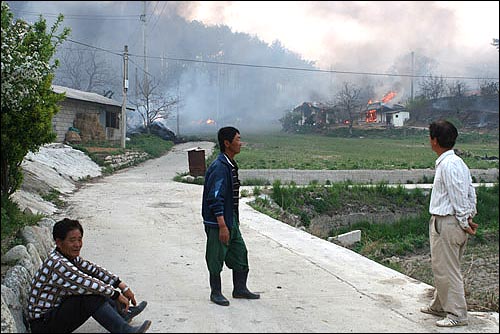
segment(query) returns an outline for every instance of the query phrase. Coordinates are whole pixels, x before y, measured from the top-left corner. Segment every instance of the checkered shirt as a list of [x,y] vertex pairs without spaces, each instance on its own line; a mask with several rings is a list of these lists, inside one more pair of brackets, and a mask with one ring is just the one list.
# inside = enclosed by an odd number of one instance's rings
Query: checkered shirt
[[111,297],[120,281],[118,277],[104,268],[80,257],[78,257],[71,261],[64,256],[56,249],[54,249],[38,270],[32,280],[31,289],[28,302],[28,312],[30,319],[35,319],[42,318],[44,314],[54,308],[60,306],[63,297],[72,295],[93,294],[101,295]]

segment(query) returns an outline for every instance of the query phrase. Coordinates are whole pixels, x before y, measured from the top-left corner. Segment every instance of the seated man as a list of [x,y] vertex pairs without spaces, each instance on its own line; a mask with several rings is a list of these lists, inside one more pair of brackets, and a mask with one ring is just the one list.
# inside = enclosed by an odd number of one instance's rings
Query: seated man
[[[130,288],[113,273],[91,262],[80,257],[80,251],[82,247],[83,229],[80,223],[76,220],[65,218],[54,225],[53,232],[56,248],[49,255],[38,270],[32,281],[28,304],[29,321],[32,333],[61,333],[72,332],[82,325],[91,316],[108,331],[112,333],[145,333],[152,322],[146,319],[141,326],[134,327],[127,323],[144,309],[147,303],[143,302],[137,306],[134,294]],[[129,307],[130,301],[134,306]]]

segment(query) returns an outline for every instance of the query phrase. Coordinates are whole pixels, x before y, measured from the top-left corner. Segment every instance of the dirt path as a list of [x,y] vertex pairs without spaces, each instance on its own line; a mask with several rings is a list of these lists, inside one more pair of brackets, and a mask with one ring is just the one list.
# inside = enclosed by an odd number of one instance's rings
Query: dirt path
[[[65,214],[81,220],[85,230],[82,256],[90,259],[115,272],[130,285],[139,300],[148,300],[148,307],[133,323],[148,319],[154,321],[149,332],[430,332],[438,331],[434,324],[436,318],[418,312],[418,308],[428,303],[430,287],[367,259],[355,253],[287,225],[255,211],[242,201],[241,210],[241,230],[249,249],[250,275],[248,286],[263,296],[258,302],[231,298],[232,285],[230,272],[226,267],[222,273],[222,290],[231,303],[230,307],[221,307],[209,302],[208,274],[204,260],[205,236],[201,223],[201,186],[174,182],[172,178],[178,173],[188,171],[186,149],[197,145],[208,150],[213,143],[179,144],[167,155],[86,184],[67,198],[68,208]],[[498,313],[496,322],[488,315],[471,316],[471,325],[460,332],[498,332]],[[92,318],[76,332],[96,333],[102,332],[102,328]]]

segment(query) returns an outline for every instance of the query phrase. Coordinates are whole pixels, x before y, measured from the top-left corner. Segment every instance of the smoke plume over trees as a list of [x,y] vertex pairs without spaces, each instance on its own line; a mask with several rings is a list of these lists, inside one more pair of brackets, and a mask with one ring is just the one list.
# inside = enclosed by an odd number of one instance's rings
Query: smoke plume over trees
[[[449,13],[444,10],[429,10],[429,5],[411,4],[422,23],[413,22],[412,28],[395,14],[389,22],[354,3],[316,2],[309,7],[309,14],[333,13],[339,10],[351,14],[373,26],[373,32],[383,31],[384,39],[367,40],[361,37],[340,47],[336,38],[346,38],[335,34],[321,42],[331,59],[329,71],[301,55],[288,49],[278,40],[268,43],[254,35],[235,31],[223,24],[207,24],[190,19],[197,2],[147,2],[146,15],[143,16],[143,2],[17,2],[11,2],[14,15],[54,14],[62,12],[72,30],[69,40],[57,55],[62,63],[53,82],[61,85],[108,95],[121,102],[124,45],[129,49],[129,80],[128,99],[131,104],[141,96],[140,83],[146,80],[161,83],[156,90],[164,96],[174,97],[180,102],[171,107],[166,123],[170,127],[184,133],[207,131],[214,132],[217,126],[233,125],[245,131],[255,129],[280,128],[279,119],[288,111],[306,101],[329,102],[343,87],[345,81],[374,95],[363,94],[362,99],[379,99],[390,90],[398,92],[394,102],[404,103],[409,97],[412,83],[407,74],[438,77],[445,76],[455,67],[457,75],[483,76],[493,73],[498,74],[498,52],[494,64],[482,61],[466,66],[451,66],[463,55],[457,52],[452,56],[451,43],[441,44],[427,37],[439,34],[451,41],[453,28]],[[417,29],[428,29],[427,33],[415,34],[403,45],[390,35],[398,33],[408,33]],[[386,10],[392,13],[404,12],[403,4],[396,3]],[[414,78],[415,96],[419,95],[419,82],[426,78]],[[472,89],[481,83],[470,80],[467,84]],[[486,53],[493,48],[487,42],[484,48]],[[410,55],[413,50],[415,55],[413,65]],[[370,73],[386,73],[391,75],[374,75]],[[437,23],[429,28],[428,21]],[[221,7],[221,17],[215,19],[223,22]],[[231,5],[220,2],[220,6]]]

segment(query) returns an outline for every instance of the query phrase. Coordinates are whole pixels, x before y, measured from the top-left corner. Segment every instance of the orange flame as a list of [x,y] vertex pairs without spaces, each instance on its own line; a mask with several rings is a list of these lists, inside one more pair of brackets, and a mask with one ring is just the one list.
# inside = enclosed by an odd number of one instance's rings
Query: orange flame
[[392,91],[391,91],[384,95],[383,99],[382,97],[382,102],[385,103],[386,103],[391,100],[396,96],[396,92]]
[[215,124],[215,120],[209,119],[206,120],[206,124],[212,125],[210,124]]
[[374,109],[370,110],[369,109],[366,113],[366,122],[368,123],[375,122],[377,121],[376,110]]

